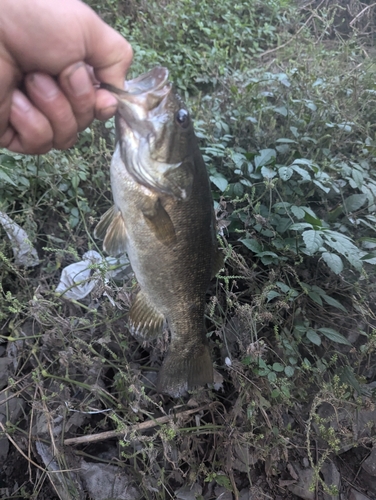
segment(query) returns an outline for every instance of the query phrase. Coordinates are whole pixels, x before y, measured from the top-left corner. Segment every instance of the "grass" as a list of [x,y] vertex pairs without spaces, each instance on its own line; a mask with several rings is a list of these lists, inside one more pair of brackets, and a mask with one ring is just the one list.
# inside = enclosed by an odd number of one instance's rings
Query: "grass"
[[[16,268],[6,234],[0,242],[0,348],[15,360],[6,373],[5,393],[27,402],[23,414],[13,421],[8,414],[2,429],[13,441],[13,454],[26,457],[32,465],[30,479],[19,481],[19,489],[8,493],[8,498],[62,498],[64,489],[33,446],[35,441],[48,442],[61,470],[75,469],[80,459],[119,466],[139,490],[139,498],[172,499],[180,487],[193,486],[197,498],[216,498],[221,490],[231,492],[236,499],[244,489],[259,493],[293,495],[277,481],[292,481],[286,464],[308,460],[317,490],[333,486],[322,482],[320,471],[325,462],[336,459],[347,442],[361,446],[373,438],[371,432],[361,441],[338,416],[338,427],[333,426],[333,413],[321,414],[327,404],[338,414],[350,415],[374,404],[368,385],[375,377],[375,195],[375,67],[366,33],[374,23],[371,6],[362,16],[357,8],[350,20],[344,15],[343,2],[322,2],[321,9],[299,8],[289,1],[245,2],[128,2],[89,3],[131,41],[135,51],[134,76],[157,64],[166,65],[194,115],[196,128],[211,178],[220,235],[227,263],[208,290],[207,325],[216,367],[223,378],[222,390],[195,391],[188,400],[173,401],[153,391],[157,367],[168,346],[167,335],[151,346],[142,346],[127,332],[127,311],[137,285],[131,275],[123,281],[103,280],[83,303],[63,299],[54,292],[63,267],[79,259],[87,249],[100,249],[92,236],[96,221],[111,204],[108,169],[113,147],[113,122],[95,124],[81,135],[79,143],[68,152],[54,152],[37,158],[0,152],[0,208],[23,227],[40,254],[41,264],[35,268]],[[72,448],[72,441],[77,436],[88,440]],[[31,460],[45,471],[40,480]],[[111,432],[108,444],[101,432]],[[354,473],[350,480],[361,489]],[[77,483],[73,497],[80,499]]]

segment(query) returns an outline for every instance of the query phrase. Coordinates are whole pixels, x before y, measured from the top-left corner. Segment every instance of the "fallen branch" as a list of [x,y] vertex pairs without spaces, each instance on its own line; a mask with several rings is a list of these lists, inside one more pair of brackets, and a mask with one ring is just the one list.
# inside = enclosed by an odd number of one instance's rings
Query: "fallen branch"
[[372,4],[367,6],[353,18],[351,22],[349,23],[350,27],[354,27],[353,26],[358,18],[362,16],[368,10],[375,6],[376,6],[376,3],[374,3]]
[[65,439],[64,441],[64,445],[72,445],[97,442],[117,437],[121,437],[136,431],[144,431],[153,427],[167,423],[174,419],[183,418],[206,409],[210,406],[205,404],[205,406],[198,408],[188,410],[172,415],[168,415],[151,420],[146,421],[139,424],[136,424],[122,431],[109,431],[91,435]]

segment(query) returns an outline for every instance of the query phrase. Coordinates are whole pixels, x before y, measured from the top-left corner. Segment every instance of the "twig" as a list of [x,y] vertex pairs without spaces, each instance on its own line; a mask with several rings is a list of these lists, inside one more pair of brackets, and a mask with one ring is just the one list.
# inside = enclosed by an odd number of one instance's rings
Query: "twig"
[[30,463],[39,469],[44,473],[47,472],[45,471],[47,470],[40,466],[24,453],[11,436],[7,433],[5,428],[1,421],[0,423],[0,427],[8,439],[14,446],[21,455]]
[[272,49],[270,49],[264,52],[257,57],[264,57],[264,56],[274,52],[286,46],[292,42],[299,34],[308,24],[312,19],[315,16],[312,14],[308,19],[299,29],[295,34],[295,35],[291,37],[288,41],[281,45]]
[[[274,52],[286,46],[292,42],[299,34],[310,22],[315,15],[313,12],[308,19],[288,41],[281,45],[272,49],[270,49],[266,51],[259,55],[259,57],[262,57],[266,55]],[[316,11],[320,8],[324,1],[325,0],[322,0],[318,6],[316,7]]]
[[364,14],[364,12],[373,7],[376,6],[376,2],[372,4],[365,7],[361,12],[357,14],[349,24],[350,27],[352,27],[356,20]]
[[168,415],[134,425],[122,431],[111,431],[74,438],[69,438],[64,440],[64,445],[71,445],[97,442],[117,437],[120,437],[136,431],[143,431],[165,423],[167,423],[175,418],[183,418],[190,415],[207,409],[210,405],[205,405],[205,406],[198,408],[188,410],[172,415]]

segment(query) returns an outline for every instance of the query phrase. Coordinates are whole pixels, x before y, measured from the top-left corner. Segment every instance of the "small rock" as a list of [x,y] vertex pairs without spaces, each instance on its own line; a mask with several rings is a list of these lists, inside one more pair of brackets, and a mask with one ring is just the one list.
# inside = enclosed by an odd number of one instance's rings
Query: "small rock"
[[372,448],[371,452],[367,459],[363,462],[362,467],[367,473],[373,476],[376,476],[376,448]]
[[237,443],[234,448],[234,452],[235,458],[233,464],[233,468],[241,472],[248,472],[253,465],[258,461],[253,449],[246,443]]
[[233,496],[231,492],[229,490],[222,486],[216,486],[215,489],[216,500],[233,500]]
[[[0,465],[3,465],[6,460],[9,450],[9,444],[7,436],[2,438],[0,438]],[[6,420],[5,416],[0,414],[0,422],[4,425],[6,421]]]
[[176,498],[176,499],[183,500],[196,500],[197,496],[202,494],[202,486],[197,483],[196,483],[191,486],[184,486],[180,488],[175,492]]
[[361,470],[358,477],[359,483],[365,491],[367,495],[371,497],[372,499],[376,498],[376,477],[373,476],[369,474],[363,469],[361,469]]
[[0,358],[0,390],[7,385],[8,381],[9,373],[8,365],[9,366],[12,360],[7,357],[4,357]]
[[244,488],[239,493],[239,500],[251,500],[251,495],[248,489]]
[[358,491],[354,489],[351,489],[349,495],[348,500],[371,500],[369,497]]
[[310,491],[310,488],[313,483],[314,479],[314,472],[312,468],[302,469],[298,463],[294,463],[294,468],[298,476],[298,480],[297,484],[289,485],[288,488],[290,492],[301,498],[305,500],[313,500],[316,498],[315,491]]
[[80,470],[79,474],[93,500],[107,500],[110,498],[115,498],[118,500],[135,500],[140,497],[140,493],[135,487],[131,485],[132,481],[124,471],[123,469],[112,465],[91,463],[84,460],[82,460],[81,470]]
[[0,414],[2,414],[6,417],[6,421],[13,423],[11,424],[16,424],[18,420],[22,413],[23,409],[25,405],[25,401],[23,399],[13,396],[9,390],[5,390],[4,392],[0,394]]
[[[323,474],[325,483],[328,487],[335,486],[339,492],[340,486],[341,481],[340,474],[333,462],[325,462],[321,470],[322,474]],[[324,492],[323,496],[325,500],[339,500],[339,494],[334,495],[330,495],[329,493]]]

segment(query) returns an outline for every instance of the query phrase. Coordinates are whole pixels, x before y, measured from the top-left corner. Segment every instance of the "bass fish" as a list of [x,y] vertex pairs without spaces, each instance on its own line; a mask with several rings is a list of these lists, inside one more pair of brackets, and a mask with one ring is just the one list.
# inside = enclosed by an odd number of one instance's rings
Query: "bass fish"
[[144,340],[150,340],[162,333],[166,321],[171,334],[170,346],[158,376],[157,391],[176,397],[185,394],[187,390],[213,382],[213,367],[204,324],[205,296],[210,281],[222,265],[216,238],[216,228],[209,178],[198,144],[189,112],[168,80],[168,69],[158,67],[132,80],[126,81],[122,90],[107,84],[100,85],[115,94],[119,102],[115,119],[116,145],[111,164],[111,184],[114,206],[103,215],[95,231],[97,237],[104,239],[103,248],[109,255],[118,256],[126,251],[140,288],[129,312],[129,322],[131,333]]

